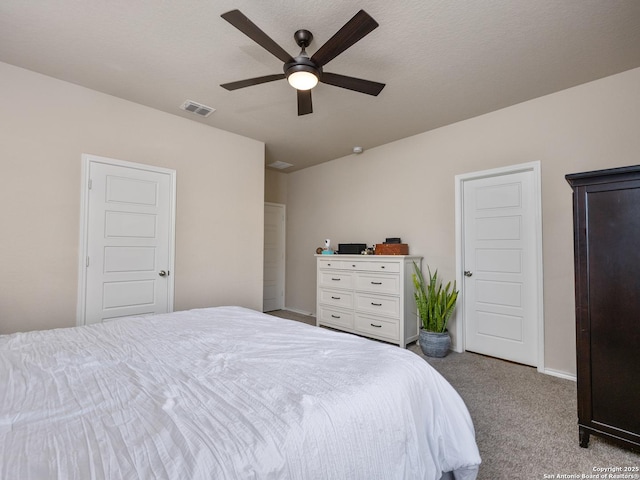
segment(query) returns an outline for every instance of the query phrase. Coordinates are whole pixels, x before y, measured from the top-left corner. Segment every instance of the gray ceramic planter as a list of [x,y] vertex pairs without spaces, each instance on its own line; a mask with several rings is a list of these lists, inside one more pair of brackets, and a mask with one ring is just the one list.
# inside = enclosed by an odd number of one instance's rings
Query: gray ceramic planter
[[450,348],[451,340],[448,332],[440,333],[431,332],[421,329],[419,335],[419,344],[423,353],[427,356],[441,358],[446,356]]

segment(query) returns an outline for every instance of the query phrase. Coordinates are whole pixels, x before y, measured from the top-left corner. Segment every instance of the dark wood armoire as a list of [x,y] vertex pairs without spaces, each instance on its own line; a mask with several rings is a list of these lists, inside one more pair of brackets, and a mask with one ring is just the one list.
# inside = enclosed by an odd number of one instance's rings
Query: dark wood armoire
[[566,179],[573,189],[577,358],[578,419],[580,446],[587,448],[590,434],[602,436],[634,450],[640,450],[640,166],[634,166],[566,175]]

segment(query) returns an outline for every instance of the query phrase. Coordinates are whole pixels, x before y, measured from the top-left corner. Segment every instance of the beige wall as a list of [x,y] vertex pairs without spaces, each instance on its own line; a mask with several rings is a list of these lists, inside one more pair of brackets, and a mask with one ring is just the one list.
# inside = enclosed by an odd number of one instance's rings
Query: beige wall
[[571,190],[563,176],[569,173],[637,164],[640,160],[640,68],[376,148],[357,156],[353,155],[287,175],[287,308],[315,312],[315,249],[328,237],[335,244],[342,242],[378,243],[391,236],[400,237],[409,244],[411,253],[424,255],[426,262],[447,278],[455,277],[454,176],[459,174],[534,161],[541,161],[543,224],[545,346],[545,368],[556,372],[575,375],[575,353]]
[[287,174],[270,169],[265,169],[265,202],[285,204],[286,203],[287,183]]
[[77,297],[81,154],[86,153],[169,168],[177,170],[176,262],[175,267],[175,310],[225,304],[241,305],[261,310],[262,304],[263,203],[264,199],[264,143],[216,129],[182,118],[11,66],[0,62],[0,229],[0,333],[75,325]]

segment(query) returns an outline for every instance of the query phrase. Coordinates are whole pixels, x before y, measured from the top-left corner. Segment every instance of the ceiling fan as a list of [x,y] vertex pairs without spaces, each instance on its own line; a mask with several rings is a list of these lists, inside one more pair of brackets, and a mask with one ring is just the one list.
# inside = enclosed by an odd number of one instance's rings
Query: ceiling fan
[[221,15],[221,17],[275,56],[284,62],[283,73],[258,77],[224,84],[220,86],[230,91],[286,78],[291,86],[297,90],[298,116],[312,113],[311,89],[319,82],[375,96],[384,88],[385,84],[323,71],[325,65],[378,27],[378,23],[362,9],[309,58],[306,50],[314,36],[307,30],[295,31],[294,38],[301,49],[300,54],[294,58],[289,54],[242,13],[238,10],[233,10]]

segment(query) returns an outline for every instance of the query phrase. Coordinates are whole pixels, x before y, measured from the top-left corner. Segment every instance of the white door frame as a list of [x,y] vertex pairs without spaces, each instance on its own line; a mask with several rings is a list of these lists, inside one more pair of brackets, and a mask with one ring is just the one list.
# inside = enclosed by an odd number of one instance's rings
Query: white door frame
[[[463,273],[464,261],[463,249],[464,243],[463,218],[463,202],[464,182],[484,178],[531,171],[534,178],[534,198],[533,202],[535,230],[535,259],[538,295],[537,300],[537,309],[538,353],[537,370],[544,373],[544,314],[543,291],[542,223],[541,180],[540,161],[527,163],[457,175],[455,179],[455,199],[456,279],[460,292],[460,297],[465,298]],[[453,347],[454,351],[461,352],[465,350],[464,321],[465,323],[463,308],[457,308],[455,314],[455,329],[456,341]]]
[[[78,293],[76,319],[76,326],[85,325],[86,297],[86,260],[88,256],[88,223],[90,180],[90,164],[95,162],[165,174],[169,175],[171,179],[169,242],[169,270],[175,273],[175,226],[176,204],[176,170],[169,169],[88,154],[82,154],[81,179],[80,224],[80,235],[78,265]],[[174,306],[174,274],[167,277],[168,285],[168,310],[172,313]]]

